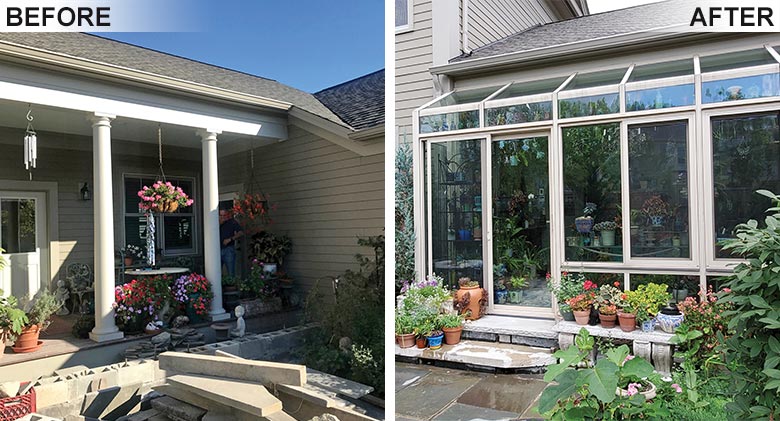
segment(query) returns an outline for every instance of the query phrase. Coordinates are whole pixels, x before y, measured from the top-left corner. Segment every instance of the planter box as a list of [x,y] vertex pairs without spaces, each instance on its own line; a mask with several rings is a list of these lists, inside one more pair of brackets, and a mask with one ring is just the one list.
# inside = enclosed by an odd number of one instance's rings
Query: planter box
[[278,312],[282,310],[282,302],[281,297],[274,297],[269,299],[261,299],[241,300],[240,305],[244,308],[245,312],[244,317],[250,317],[263,314]]

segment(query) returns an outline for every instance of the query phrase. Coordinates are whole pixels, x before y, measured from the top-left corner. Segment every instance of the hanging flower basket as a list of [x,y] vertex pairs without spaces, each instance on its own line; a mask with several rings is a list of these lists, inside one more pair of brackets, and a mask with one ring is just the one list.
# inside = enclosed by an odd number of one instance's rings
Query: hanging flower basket
[[181,207],[186,207],[191,206],[193,202],[181,188],[173,186],[171,182],[156,181],[151,187],[145,185],[137,194],[141,201],[139,204],[140,209],[154,212],[167,213],[171,213],[176,211]]
[[238,217],[246,223],[255,223],[262,226],[267,225],[271,223],[270,212],[276,208],[270,204],[267,195],[260,193],[255,194],[245,194],[243,198],[234,200],[232,211],[234,215]]

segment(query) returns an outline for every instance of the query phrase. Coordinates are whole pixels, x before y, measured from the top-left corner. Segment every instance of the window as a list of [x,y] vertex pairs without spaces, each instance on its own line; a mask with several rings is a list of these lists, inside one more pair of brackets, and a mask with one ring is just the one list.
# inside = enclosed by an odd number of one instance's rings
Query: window
[[411,0],[395,0],[395,23],[396,29],[411,29],[411,23],[410,25],[411,15]]
[[36,251],[36,202],[32,199],[1,199],[0,204],[0,247],[4,249],[6,253],[27,253]]
[[[162,254],[168,256],[173,255],[196,254],[196,203],[189,207],[181,209],[177,213],[155,214],[155,225],[157,230],[156,246],[161,249]],[[125,200],[124,217],[125,243],[145,247],[147,218],[138,207],[139,202],[137,192],[144,186],[152,185],[156,178],[147,176],[124,176],[124,196]],[[195,194],[195,183],[193,178],[167,178],[171,183],[182,188],[192,199],[196,199]]]
[[[751,219],[763,221],[764,211],[772,205],[766,197],[756,194],[755,190],[764,189],[776,192],[780,190],[780,114],[775,113],[735,116],[713,117],[711,121],[712,137],[714,197],[714,228],[716,241],[735,237],[735,226]],[[730,252],[721,250],[716,244],[716,257],[723,258],[731,257]]]

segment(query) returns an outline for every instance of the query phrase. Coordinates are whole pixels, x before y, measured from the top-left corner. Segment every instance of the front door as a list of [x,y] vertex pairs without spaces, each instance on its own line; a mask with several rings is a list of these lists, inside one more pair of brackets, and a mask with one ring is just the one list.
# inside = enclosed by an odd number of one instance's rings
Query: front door
[[0,287],[5,295],[12,295],[18,298],[27,296],[31,297],[38,293],[41,288],[47,286],[48,272],[49,251],[47,234],[45,192],[22,192],[0,191],[0,247],[5,250],[3,255],[8,264],[0,273]]

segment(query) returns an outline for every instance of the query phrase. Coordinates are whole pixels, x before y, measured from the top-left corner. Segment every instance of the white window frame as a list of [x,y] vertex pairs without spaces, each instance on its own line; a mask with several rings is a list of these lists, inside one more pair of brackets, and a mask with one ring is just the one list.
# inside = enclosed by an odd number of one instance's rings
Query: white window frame
[[[403,33],[410,32],[414,30],[414,0],[406,0],[407,6],[407,23],[404,25],[395,25],[395,33],[398,34]],[[395,19],[395,16],[392,18]]]

